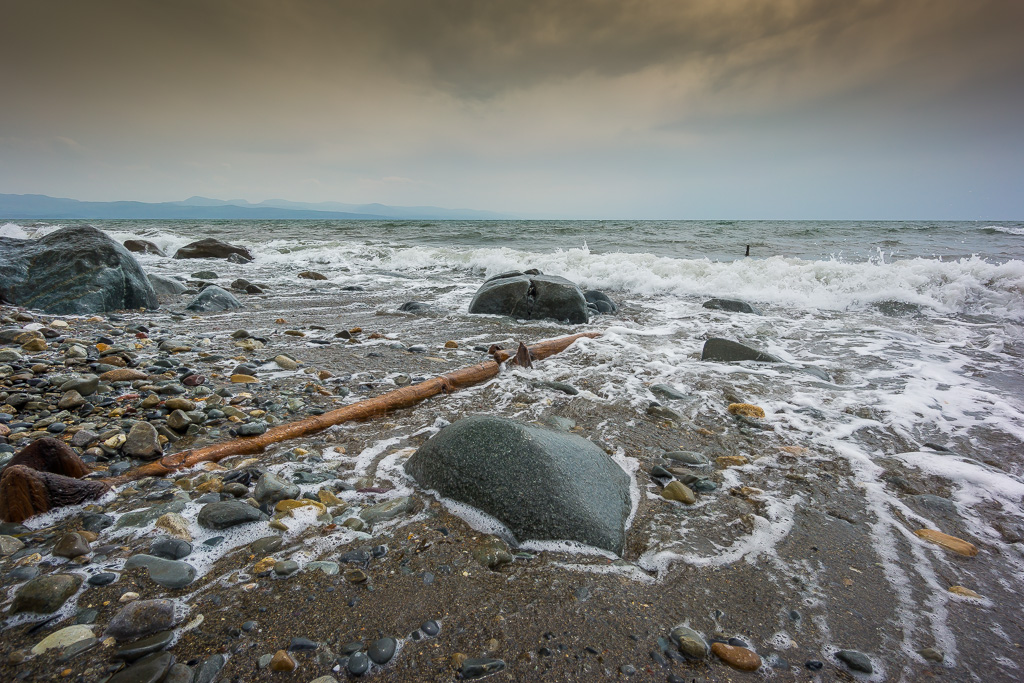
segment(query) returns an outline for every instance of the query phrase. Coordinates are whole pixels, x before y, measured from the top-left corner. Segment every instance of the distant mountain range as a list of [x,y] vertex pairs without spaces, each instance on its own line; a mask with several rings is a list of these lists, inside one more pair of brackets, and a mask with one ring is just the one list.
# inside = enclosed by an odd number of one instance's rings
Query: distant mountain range
[[450,209],[427,206],[406,207],[377,204],[347,204],[335,202],[305,203],[274,199],[254,204],[244,200],[220,200],[196,196],[182,201],[154,203],[130,201],[102,202],[83,201],[32,194],[0,194],[0,219],[236,219],[265,220],[303,219],[308,220],[396,219],[456,220],[492,220],[515,218],[507,214],[465,209]]

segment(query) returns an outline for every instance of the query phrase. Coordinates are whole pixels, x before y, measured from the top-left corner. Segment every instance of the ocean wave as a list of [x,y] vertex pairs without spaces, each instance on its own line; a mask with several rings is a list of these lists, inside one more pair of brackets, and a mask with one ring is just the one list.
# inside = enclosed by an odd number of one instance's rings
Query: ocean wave
[[994,225],[986,226],[981,230],[990,234],[1000,233],[1014,235],[1024,235],[1024,227],[1010,227]]
[[59,224],[46,224],[36,223],[26,226],[13,222],[8,222],[0,226],[0,237],[5,237],[21,239],[36,239],[66,226]]

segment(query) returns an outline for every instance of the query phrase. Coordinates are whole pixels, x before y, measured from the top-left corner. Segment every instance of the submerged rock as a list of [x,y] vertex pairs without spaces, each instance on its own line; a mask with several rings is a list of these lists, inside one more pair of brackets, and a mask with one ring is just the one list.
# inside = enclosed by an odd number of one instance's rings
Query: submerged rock
[[751,361],[772,363],[783,362],[779,358],[762,352],[748,346],[727,339],[711,337],[705,342],[702,353],[701,360],[725,362]]
[[157,297],[145,273],[129,251],[93,226],[83,225],[60,229],[37,239],[21,239],[0,236],[0,291],[8,302],[57,314],[87,314],[133,308],[158,308]]
[[603,292],[596,290],[589,290],[584,293],[584,297],[591,309],[603,314],[614,314],[618,310],[616,304]]
[[56,611],[76,592],[83,581],[82,576],[67,574],[53,574],[34,578],[19,588],[15,596],[10,610],[12,614],[27,612],[46,614]]
[[722,310],[732,312],[748,313],[762,316],[762,312],[757,308],[746,302],[738,300],[714,298],[704,302],[702,306],[707,309]]
[[556,276],[530,275],[515,271],[490,278],[478,289],[469,306],[469,313],[505,315],[520,319],[551,319],[576,324],[586,323],[589,319],[587,302],[578,286],[568,280]]
[[220,258],[227,259],[233,255],[241,257],[243,263],[253,260],[252,254],[243,247],[228,244],[212,238],[207,238],[182,246],[174,255],[174,259],[207,258]]
[[468,417],[447,427],[423,444],[405,465],[406,470],[424,487],[436,490],[442,495],[478,508],[502,521],[518,540],[573,540],[621,554],[625,539],[624,525],[630,510],[630,478],[604,451],[586,439],[563,432],[495,417]]

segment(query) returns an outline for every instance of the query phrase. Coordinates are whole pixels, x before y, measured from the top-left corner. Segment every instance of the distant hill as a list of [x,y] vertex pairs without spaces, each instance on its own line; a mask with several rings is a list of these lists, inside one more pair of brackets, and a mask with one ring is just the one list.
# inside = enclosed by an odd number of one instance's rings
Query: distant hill
[[7,219],[212,219],[291,220],[416,219],[438,220],[449,219],[474,220],[510,218],[510,216],[492,212],[434,207],[395,207],[379,204],[352,205],[333,202],[310,204],[278,200],[270,200],[256,204],[241,200],[221,200],[202,197],[192,197],[183,201],[154,203],[127,201],[105,202],[93,202],[31,194],[24,195],[0,194],[0,218]]

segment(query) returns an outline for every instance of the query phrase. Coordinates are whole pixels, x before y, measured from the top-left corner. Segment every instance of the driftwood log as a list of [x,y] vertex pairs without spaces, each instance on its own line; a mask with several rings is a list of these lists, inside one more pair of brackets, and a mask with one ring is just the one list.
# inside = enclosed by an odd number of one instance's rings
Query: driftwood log
[[[342,423],[379,417],[393,410],[409,407],[437,394],[448,393],[485,381],[498,375],[502,363],[514,357],[505,350],[495,349],[492,354],[493,359],[445,374],[322,414],[272,428],[260,436],[239,438],[193,450],[175,453],[134,469],[121,476],[104,480],[113,486],[151,476],[165,476],[178,470],[188,468],[207,461],[214,462],[235,455],[249,455],[261,453],[269,445],[309,435]],[[545,341],[526,347],[530,358],[539,360],[561,352],[578,339],[599,337],[600,333],[588,332]]]
[[537,343],[528,347],[521,344],[515,356],[502,349],[492,349],[493,359],[405,387],[316,416],[272,428],[260,436],[239,438],[193,450],[176,453],[134,469],[119,477],[97,480],[83,480],[79,478],[89,473],[88,467],[68,445],[49,437],[38,439],[16,455],[0,475],[0,519],[10,522],[20,522],[34,515],[62,506],[76,504],[102,496],[113,486],[151,476],[162,476],[209,461],[216,462],[229,456],[261,453],[269,445],[315,433],[344,422],[374,418],[395,410],[412,406],[427,398],[477,384],[496,376],[505,361],[529,367],[531,360],[539,360],[561,352],[578,339],[598,337],[600,333],[582,333]]

